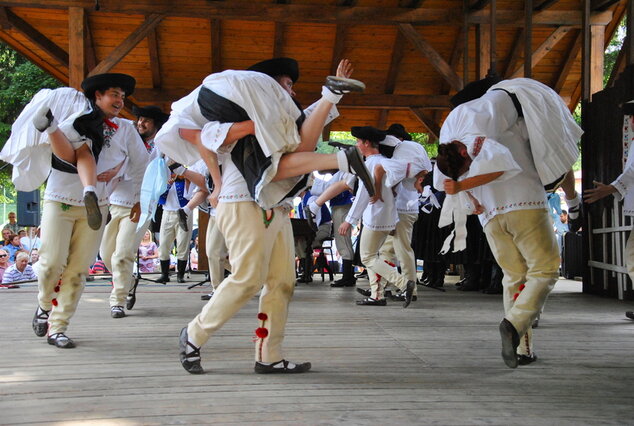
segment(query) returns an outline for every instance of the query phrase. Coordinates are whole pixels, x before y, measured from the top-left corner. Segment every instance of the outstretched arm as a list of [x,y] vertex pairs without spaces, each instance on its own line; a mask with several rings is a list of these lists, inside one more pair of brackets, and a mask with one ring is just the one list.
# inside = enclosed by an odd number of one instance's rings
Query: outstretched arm
[[584,202],[589,203],[593,203],[618,191],[614,186],[610,185],[606,185],[602,183],[597,181],[593,181],[595,188],[585,190],[583,194]]
[[480,186],[484,185],[493,181],[501,176],[505,172],[494,172],[467,178],[461,181],[454,181],[456,180],[446,179],[444,182],[444,189],[446,193],[451,195],[474,188]]

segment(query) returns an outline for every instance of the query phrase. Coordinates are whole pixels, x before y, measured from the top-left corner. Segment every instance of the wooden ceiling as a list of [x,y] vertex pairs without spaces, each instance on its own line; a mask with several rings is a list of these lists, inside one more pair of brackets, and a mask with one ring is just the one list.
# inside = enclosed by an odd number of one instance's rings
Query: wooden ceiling
[[[76,87],[86,75],[107,71],[129,73],[137,79],[137,90],[129,101],[138,105],[158,104],[168,112],[170,103],[192,90],[210,73],[228,69],[243,69],[256,62],[276,56],[292,56],[300,62],[300,78],[295,88],[301,103],[307,105],[318,98],[325,76],[334,73],[340,58],[350,58],[355,65],[354,77],[366,82],[365,94],[345,96],[340,107],[341,117],[332,124],[331,130],[347,130],[354,125],[371,125],[382,127],[393,122],[401,122],[412,132],[428,132],[435,136],[449,108],[448,98],[467,82],[483,77],[493,62],[498,74],[508,78],[524,76],[524,58],[528,39],[532,58],[531,77],[553,87],[573,109],[581,97],[581,78],[584,22],[588,22],[591,46],[606,46],[625,12],[627,0],[587,0],[590,15],[584,15],[585,0],[518,0],[189,0],[24,0],[0,1],[0,38],[63,83]],[[594,53],[595,81],[602,65],[597,63],[599,55]],[[494,38],[490,31],[491,7],[495,13]],[[525,6],[533,10],[527,22]]]

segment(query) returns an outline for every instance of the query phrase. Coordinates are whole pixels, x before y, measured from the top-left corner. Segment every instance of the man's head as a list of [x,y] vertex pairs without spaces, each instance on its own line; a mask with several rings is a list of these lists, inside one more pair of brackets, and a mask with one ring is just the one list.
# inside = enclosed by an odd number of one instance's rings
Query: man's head
[[401,141],[406,140],[411,140],[411,135],[408,133],[403,125],[399,123],[394,123],[386,130],[386,134],[394,136],[401,140]]
[[10,243],[15,246],[19,246],[20,244],[20,236],[17,234],[12,234],[10,237]]
[[468,153],[467,148],[461,141],[452,141],[451,143],[445,144],[440,144],[438,148],[438,155],[436,161],[436,165],[441,172],[452,179],[456,180],[461,176],[468,171],[471,163],[471,159]]
[[106,73],[95,75],[87,78],[82,82],[81,86],[87,98],[94,102],[104,114],[108,118],[113,118],[117,116],[124,107],[124,101],[126,97],[131,95],[134,91],[136,81],[131,75],[116,73]]
[[27,265],[29,260],[29,255],[24,252],[20,252],[16,254],[16,259],[15,263],[16,267],[20,272],[24,271]]
[[286,91],[292,96],[294,97],[295,93],[292,88],[299,78],[299,67],[297,62],[295,59],[282,57],[280,58],[274,58],[259,62],[249,67],[247,70],[263,73],[275,79],[282,87]]
[[158,106],[152,106],[142,107],[134,107],[133,111],[137,118],[137,130],[142,138],[146,140],[152,139],[168,119],[169,115],[164,113]]
[[561,214],[560,215],[560,219],[563,224],[566,224],[568,221],[568,212],[566,210],[562,210]]
[[502,80],[496,75],[488,75],[483,79],[472,82],[466,85],[462,90],[457,93],[450,99],[450,103],[454,108],[464,103],[480,98],[494,85],[500,82]]
[[14,224],[16,223],[16,213],[14,212],[9,212],[8,217],[9,223]]
[[30,263],[32,264],[36,263],[39,259],[39,253],[38,249],[33,249],[31,250]]
[[357,146],[363,155],[367,156],[379,153],[379,145],[382,140],[385,139],[386,133],[383,131],[370,126],[355,126],[351,128],[351,133],[357,140]]

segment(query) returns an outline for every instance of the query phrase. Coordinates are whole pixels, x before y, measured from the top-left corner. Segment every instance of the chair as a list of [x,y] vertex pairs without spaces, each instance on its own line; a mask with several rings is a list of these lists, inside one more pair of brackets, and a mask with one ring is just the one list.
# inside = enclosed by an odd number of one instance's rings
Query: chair
[[[330,281],[334,280],[333,272],[328,259],[326,255],[326,251],[328,251],[330,255],[330,261],[334,261],[334,258],[332,250],[332,244],[333,238],[329,237],[328,239],[324,240],[321,246],[313,249],[313,255],[314,259],[313,268],[313,272],[317,271],[321,276],[322,281],[324,281],[325,272],[327,272],[329,276]],[[315,252],[317,255],[315,258]]]

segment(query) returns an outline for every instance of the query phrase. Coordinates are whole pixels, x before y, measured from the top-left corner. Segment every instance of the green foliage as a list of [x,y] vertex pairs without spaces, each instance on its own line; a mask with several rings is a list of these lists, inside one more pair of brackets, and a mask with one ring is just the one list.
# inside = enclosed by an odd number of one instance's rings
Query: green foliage
[[604,64],[603,85],[606,86],[616,62],[624,41],[626,30],[626,17],[620,23],[604,54]]

